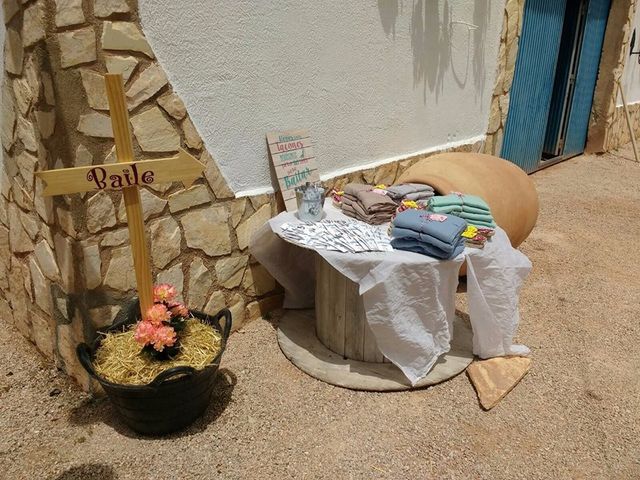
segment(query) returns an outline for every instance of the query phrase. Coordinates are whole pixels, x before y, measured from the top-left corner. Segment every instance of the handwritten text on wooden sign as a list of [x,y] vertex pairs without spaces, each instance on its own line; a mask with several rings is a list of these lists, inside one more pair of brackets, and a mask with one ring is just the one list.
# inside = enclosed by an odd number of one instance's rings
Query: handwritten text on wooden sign
[[87,181],[94,181],[97,189],[104,189],[108,187],[112,189],[117,189],[129,186],[147,184],[152,184],[154,180],[154,172],[150,170],[145,171],[140,175],[138,171],[137,163],[132,162],[130,168],[122,168],[122,174],[111,174],[107,179],[107,169],[97,166],[90,169],[87,175]]
[[307,182],[319,182],[319,176],[313,150],[313,145],[308,130],[293,130],[282,132],[272,132],[267,134],[267,141],[271,158],[282,193],[286,208],[289,212],[297,210],[295,187],[303,185]]
[[126,162],[93,166],[69,168],[37,172],[36,175],[46,183],[43,195],[48,196],[107,189],[119,189],[134,186],[141,186],[162,183],[168,183],[179,180],[187,187],[191,185],[196,178],[200,177],[205,166],[184,150],[180,150],[177,156],[163,159]]

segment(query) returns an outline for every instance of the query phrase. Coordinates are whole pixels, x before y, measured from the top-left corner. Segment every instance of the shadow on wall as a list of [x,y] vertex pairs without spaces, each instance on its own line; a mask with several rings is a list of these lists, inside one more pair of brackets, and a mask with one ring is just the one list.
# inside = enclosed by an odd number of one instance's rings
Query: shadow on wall
[[[443,1],[442,9],[438,0],[415,0],[412,7],[411,26],[411,45],[413,56],[413,70],[414,88],[423,87],[423,103],[427,103],[427,90],[435,96],[437,101],[444,87],[444,78],[447,70],[451,69],[454,80],[461,88],[466,85],[471,67],[473,69],[474,81],[477,97],[481,98],[486,80],[485,60],[484,55],[487,32],[490,20],[491,0],[475,0],[473,6],[473,16],[468,23],[454,17],[448,0]],[[386,35],[395,38],[397,18],[402,12],[403,4],[398,0],[377,0],[381,24]]]
[[[484,51],[485,51],[486,38],[491,14],[491,0],[475,0],[474,5],[473,22],[478,28],[473,31],[473,63],[474,81],[477,93],[484,91],[486,78],[485,59]],[[479,94],[476,96],[482,99],[482,95]]]
[[[475,0],[473,6],[473,16],[471,22],[457,20],[450,11],[450,40],[449,44],[452,73],[455,80],[459,87],[464,87],[468,79],[472,53],[473,52],[472,64],[476,97],[482,102],[482,97],[481,93],[484,89],[486,81],[485,58],[484,52],[488,27],[490,19],[490,0]],[[456,63],[456,57],[454,53],[454,45],[456,41],[461,41],[461,50],[466,52],[466,58],[464,64]]]
[[378,7],[381,23],[384,31],[387,36],[391,35],[395,40],[396,26],[396,21],[400,13],[399,11],[401,6],[399,0],[378,0]]
[[442,90],[444,75],[450,64],[451,42],[449,2],[445,0],[442,18],[440,13],[439,2],[431,0],[417,0],[413,6],[411,21],[411,44],[413,55],[413,69],[414,89],[422,85],[423,93],[423,101],[426,105],[427,97],[427,86],[431,93],[435,93],[436,103]]

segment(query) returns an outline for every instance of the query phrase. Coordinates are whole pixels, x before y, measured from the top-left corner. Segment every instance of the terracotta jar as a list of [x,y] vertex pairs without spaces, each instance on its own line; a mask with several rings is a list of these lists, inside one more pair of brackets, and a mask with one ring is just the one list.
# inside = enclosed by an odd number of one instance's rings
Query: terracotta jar
[[432,186],[437,194],[444,195],[454,191],[481,196],[488,204],[496,223],[505,230],[513,246],[517,247],[525,240],[536,224],[539,208],[538,196],[533,181],[523,170],[509,161],[489,155],[475,153],[454,152],[434,155],[417,162],[400,175],[396,183],[424,183]]

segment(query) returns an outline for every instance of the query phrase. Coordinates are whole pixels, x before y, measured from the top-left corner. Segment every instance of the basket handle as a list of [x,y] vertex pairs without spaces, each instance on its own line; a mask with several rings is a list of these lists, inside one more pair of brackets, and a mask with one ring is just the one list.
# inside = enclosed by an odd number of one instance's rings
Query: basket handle
[[163,382],[175,376],[180,375],[184,375],[191,376],[197,372],[197,370],[190,366],[177,366],[164,371],[156,376],[154,380],[148,385],[151,387],[156,388],[160,386]]
[[[232,325],[232,316],[230,310],[225,308],[219,311],[213,318],[213,320],[218,327],[222,330],[222,335],[224,343],[226,344],[228,337],[229,337]],[[224,316],[225,321],[224,328],[221,328],[220,321]]]
[[79,343],[76,348],[76,354],[81,364],[90,376],[97,380],[98,377],[93,367],[91,356],[91,350],[89,346],[85,343]]

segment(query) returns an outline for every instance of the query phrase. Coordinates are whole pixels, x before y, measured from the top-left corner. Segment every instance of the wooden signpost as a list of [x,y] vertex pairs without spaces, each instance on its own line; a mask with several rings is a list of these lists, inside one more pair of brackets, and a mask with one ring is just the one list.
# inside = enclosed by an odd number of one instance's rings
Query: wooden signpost
[[311,138],[307,130],[292,130],[283,132],[271,132],[267,134],[267,141],[270,155],[276,174],[287,211],[297,211],[295,188],[308,182],[314,183],[320,181]]
[[98,190],[121,189],[127,187],[167,183],[180,179],[187,189],[201,174],[203,165],[185,151],[181,149],[177,156],[163,159],[126,162],[119,162],[115,164],[88,166],[38,172],[38,176],[47,183],[42,194],[49,196]]
[[165,183],[179,180],[188,188],[202,173],[205,166],[182,149],[177,156],[163,159],[135,161],[128,113],[121,74],[105,74],[105,80],[118,163],[114,164],[62,169],[37,172],[36,175],[46,183],[43,193],[46,196],[112,189],[121,189],[123,193],[141,311],[142,317],[153,304],[153,285],[152,274],[145,235],[139,187],[159,183]]

